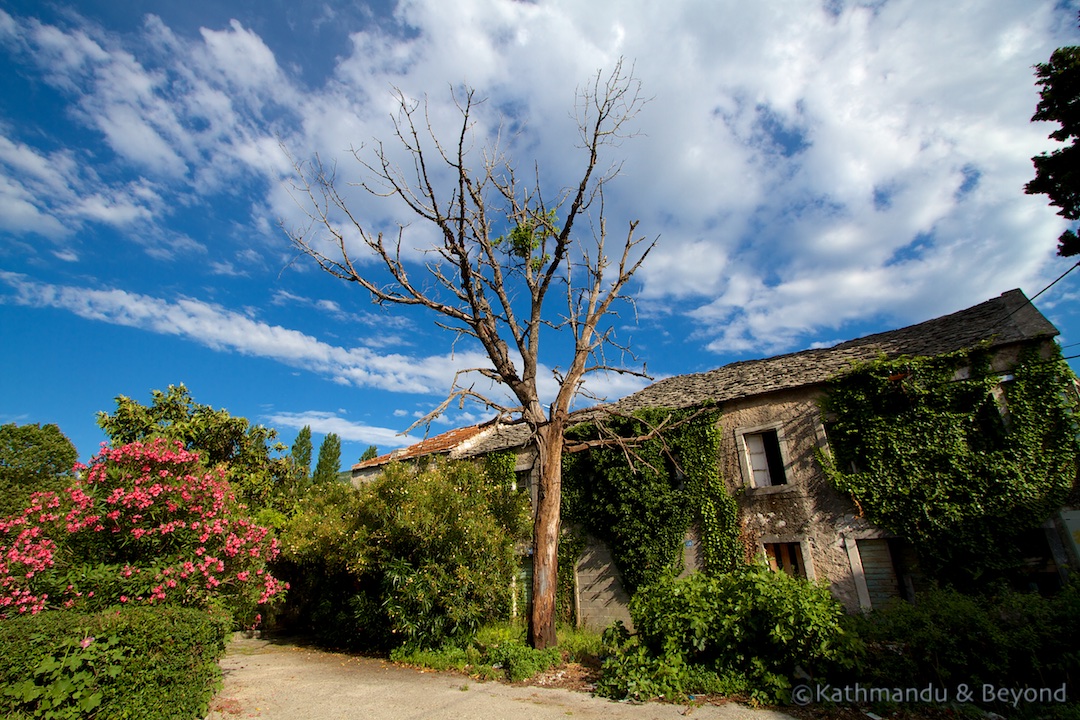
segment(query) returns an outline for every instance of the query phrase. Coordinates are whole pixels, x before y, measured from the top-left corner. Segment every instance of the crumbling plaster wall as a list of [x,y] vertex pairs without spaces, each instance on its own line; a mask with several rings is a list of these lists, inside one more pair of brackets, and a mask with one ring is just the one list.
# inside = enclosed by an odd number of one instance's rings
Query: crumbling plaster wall
[[[859,516],[855,505],[833,488],[818,463],[814,450],[828,448],[818,402],[822,394],[821,388],[801,388],[754,396],[725,403],[722,408],[721,474],[739,506],[743,537],[750,555],[761,555],[764,543],[800,542],[808,576],[827,582],[833,594],[850,612],[860,607],[846,538],[877,536],[881,533]],[[747,474],[738,437],[741,430],[776,426],[785,453],[786,485],[754,489]]]

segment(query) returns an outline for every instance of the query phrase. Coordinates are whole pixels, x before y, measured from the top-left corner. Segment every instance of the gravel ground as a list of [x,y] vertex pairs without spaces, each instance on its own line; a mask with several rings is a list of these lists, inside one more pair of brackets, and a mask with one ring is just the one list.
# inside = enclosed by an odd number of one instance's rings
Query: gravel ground
[[551,720],[555,718],[611,718],[617,720],[674,720],[687,717],[708,720],[792,720],[790,716],[776,711],[750,708],[736,704],[690,706],[653,703],[643,704],[620,703],[565,689],[480,682],[457,674],[415,670],[377,659],[326,652],[291,644],[236,636],[221,663],[224,673],[224,686],[212,702],[207,720],[236,720],[240,718],[260,718],[264,720],[292,720],[299,718],[318,720],[375,720],[507,718],[514,720]]

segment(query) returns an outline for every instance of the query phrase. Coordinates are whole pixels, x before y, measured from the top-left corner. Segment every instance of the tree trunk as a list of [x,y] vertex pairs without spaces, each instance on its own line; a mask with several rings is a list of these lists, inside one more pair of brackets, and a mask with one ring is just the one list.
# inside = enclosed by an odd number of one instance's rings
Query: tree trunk
[[533,578],[528,639],[533,648],[541,649],[554,646],[557,642],[555,622],[558,550],[560,523],[562,449],[564,442],[562,422],[554,420],[539,428],[536,438],[540,468],[536,510],[534,520]]

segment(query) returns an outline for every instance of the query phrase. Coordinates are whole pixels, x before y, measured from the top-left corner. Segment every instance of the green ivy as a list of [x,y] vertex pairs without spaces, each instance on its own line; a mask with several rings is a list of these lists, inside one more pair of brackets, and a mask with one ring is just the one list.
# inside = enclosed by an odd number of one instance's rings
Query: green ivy
[[1017,537],[1040,524],[1064,502],[1077,477],[1078,442],[1073,374],[1057,353],[1048,361],[1032,350],[1023,351],[1009,381],[991,370],[989,350],[981,348],[932,358],[883,359],[863,364],[832,380],[822,404],[832,455],[819,452],[819,460],[836,489],[851,495],[870,521],[911,542],[919,554],[923,570],[951,582],[969,583],[998,576],[1018,566]]
[[513,451],[508,450],[490,453],[484,456],[484,468],[489,478],[501,487],[509,488],[513,486],[515,479],[516,456]]
[[[606,422],[607,429],[626,439],[642,436],[670,415],[672,427],[660,436],[638,444],[628,453],[618,446],[599,447],[563,456],[563,519],[591,535],[607,542],[629,593],[681,568],[682,543],[688,529],[695,523],[701,531],[705,566],[709,572],[724,572],[738,565],[742,555],[738,537],[737,504],[726,492],[718,467],[720,436],[718,411],[709,411],[692,418],[689,410],[652,409],[638,412],[633,418],[611,417]],[[589,423],[571,429],[568,441],[598,438],[597,428]]]

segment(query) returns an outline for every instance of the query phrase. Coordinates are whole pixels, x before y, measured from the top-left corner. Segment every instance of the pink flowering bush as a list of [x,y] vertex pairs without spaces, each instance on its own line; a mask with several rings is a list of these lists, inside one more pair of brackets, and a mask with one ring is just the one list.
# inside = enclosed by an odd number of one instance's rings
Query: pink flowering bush
[[81,472],[74,485],[62,493],[35,493],[24,512],[0,520],[0,618],[58,607],[92,610],[116,604],[150,604],[165,603],[204,606],[216,599],[223,601],[240,623],[248,624],[255,619],[257,606],[279,599],[286,586],[267,571],[267,563],[278,555],[278,546],[268,529],[252,522],[232,495],[223,467],[207,471],[196,453],[185,450],[181,444],[160,439],[112,448],[106,446]]

